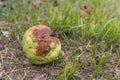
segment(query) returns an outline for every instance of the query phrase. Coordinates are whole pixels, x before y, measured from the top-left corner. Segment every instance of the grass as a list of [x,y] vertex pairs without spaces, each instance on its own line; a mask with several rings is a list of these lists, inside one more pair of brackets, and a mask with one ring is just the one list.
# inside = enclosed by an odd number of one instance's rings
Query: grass
[[[32,26],[37,25],[43,24],[49,26],[61,40],[63,53],[64,53],[63,57],[64,58],[59,60],[60,63],[65,65],[62,65],[62,70],[56,74],[58,78],[58,80],[67,80],[74,79],[72,80],[84,79],[91,80],[95,79],[99,79],[103,80],[102,77],[105,79],[110,80],[119,80],[120,78],[118,73],[113,72],[114,76],[111,76],[111,74],[110,70],[118,68],[119,70],[120,54],[119,43],[120,45],[120,19],[119,4],[119,0],[114,1],[114,0],[84,0],[75,0],[77,1],[71,0],[58,0],[58,4],[59,5],[55,6],[54,0],[49,0],[38,7],[37,7],[28,1],[30,0],[7,0],[7,4],[5,7],[0,9],[0,16],[2,16],[2,19],[7,22],[12,24],[12,29],[11,27],[8,31],[10,32],[11,40],[8,46],[11,46],[12,48],[22,50],[21,44],[22,36],[27,29]],[[91,13],[89,17],[85,12],[82,16],[79,11],[81,9],[79,8],[81,4],[86,4],[90,6],[91,6]],[[47,71],[48,74],[49,72],[48,67],[44,66]],[[17,53],[18,57],[20,56]],[[19,46],[17,46],[18,43]],[[55,67],[54,64],[53,67]],[[49,80],[49,75],[48,78]]]

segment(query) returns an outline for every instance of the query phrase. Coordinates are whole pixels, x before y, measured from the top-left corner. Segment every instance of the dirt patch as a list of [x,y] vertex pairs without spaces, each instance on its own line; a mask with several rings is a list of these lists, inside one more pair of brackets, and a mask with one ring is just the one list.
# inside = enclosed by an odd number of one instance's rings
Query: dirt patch
[[51,63],[47,65],[37,66],[36,65],[32,65],[25,56],[23,51],[22,48],[21,42],[22,38],[19,39],[19,40],[16,38],[11,37],[11,33],[8,38],[1,32],[4,31],[8,31],[12,29],[12,25],[8,23],[3,21],[4,22],[0,22],[1,23],[0,26],[0,31],[1,29],[0,36],[0,79],[7,80],[57,80],[58,73],[60,73],[65,65],[65,64],[64,60]]

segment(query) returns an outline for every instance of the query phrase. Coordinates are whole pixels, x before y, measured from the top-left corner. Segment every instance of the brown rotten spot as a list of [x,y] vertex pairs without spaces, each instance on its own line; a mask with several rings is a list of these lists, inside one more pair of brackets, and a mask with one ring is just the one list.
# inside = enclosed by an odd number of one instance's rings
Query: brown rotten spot
[[50,51],[50,45],[51,43],[58,44],[59,44],[59,41],[55,35],[51,30],[49,30],[51,29],[46,26],[43,25],[41,26],[32,27],[30,30],[32,33],[33,37],[32,38],[33,42],[37,42],[38,43],[38,47],[36,53],[37,56],[39,56],[46,53]]
[[86,12],[89,16],[91,12],[91,7],[89,5],[83,4],[80,6],[80,13]]

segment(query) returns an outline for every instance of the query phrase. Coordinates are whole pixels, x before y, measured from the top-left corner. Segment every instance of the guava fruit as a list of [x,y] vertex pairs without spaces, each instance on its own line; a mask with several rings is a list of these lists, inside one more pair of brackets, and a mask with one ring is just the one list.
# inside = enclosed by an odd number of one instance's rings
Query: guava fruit
[[50,28],[44,25],[37,25],[39,26],[34,26],[30,28],[24,33],[23,38],[22,44],[23,48],[23,52],[24,51],[26,56],[32,64],[36,64],[38,65],[45,64],[49,63],[53,61],[57,58],[61,51],[61,45],[60,41],[55,35]]

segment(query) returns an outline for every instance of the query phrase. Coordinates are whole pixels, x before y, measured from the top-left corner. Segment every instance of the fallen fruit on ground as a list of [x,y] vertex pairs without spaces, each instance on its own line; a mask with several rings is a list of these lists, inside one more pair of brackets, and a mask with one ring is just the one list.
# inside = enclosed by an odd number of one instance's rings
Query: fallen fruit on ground
[[26,56],[32,64],[38,64],[36,65],[46,64],[51,62],[57,58],[61,51],[61,45],[60,41],[55,35],[50,28],[44,25],[40,25],[38,26],[34,26],[30,28],[25,32],[23,36],[23,40],[22,44],[23,46],[23,51],[24,51]]

